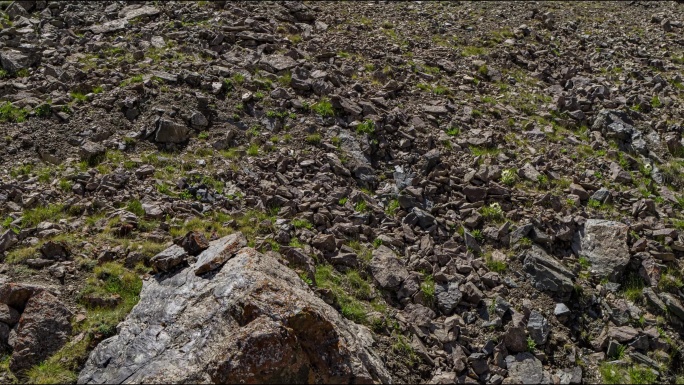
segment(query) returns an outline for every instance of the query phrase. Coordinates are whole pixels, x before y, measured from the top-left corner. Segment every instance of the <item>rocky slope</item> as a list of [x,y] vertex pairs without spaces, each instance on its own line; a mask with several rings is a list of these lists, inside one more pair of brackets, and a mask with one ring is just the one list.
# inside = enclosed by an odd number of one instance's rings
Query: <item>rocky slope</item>
[[[684,382],[682,362],[684,216],[682,128],[684,46],[681,2],[310,2],[74,2],[19,1],[1,4],[0,89],[0,382],[231,381],[282,381],[454,383]],[[198,348],[180,346],[202,325],[217,333],[245,335],[254,354],[236,357],[239,341],[200,339]],[[248,248],[220,254],[202,250],[240,232]],[[228,284],[221,279],[247,280],[239,297],[227,295],[224,302],[209,300]],[[191,355],[195,366],[176,374],[158,369]],[[308,336],[301,327],[311,323],[333,334]],[[220,317],[203,325],[196,311],[204,308]],[[269,360],[271,373],[250,369],[259,358]],[[123,351],[145,356],[131,368]],[[246,323],[244,309],[258,311]],[[330,357],[324,364],[315,360],[318,354]],[[289,354],[293,365],[278,359]],[[275,284],[264,289],[262,278]]]

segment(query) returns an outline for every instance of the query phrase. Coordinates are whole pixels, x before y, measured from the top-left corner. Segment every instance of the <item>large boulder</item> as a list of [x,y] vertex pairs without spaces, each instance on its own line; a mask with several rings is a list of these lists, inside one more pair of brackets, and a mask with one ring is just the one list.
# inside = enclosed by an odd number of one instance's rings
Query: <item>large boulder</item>
[[529,352],[524,352],[514,355],[516,356],[510,355],[505,358],[508,371],[508,377],[504,383],[509,384],[547,384],[551,383],[550,375],[544,369],[541,361]]
[[587,258],[591,264],[590,270],[593,275],[602,278],[608,278],[612,280],[617,280],[622,274],[630,259],[629,249],[627,244],[627,240],[629,227],[622,223],[612,221],[597,219],[590,219],[585,223],[583,231],[577,233],[580,238],[579,249],[575,250],[579,255]]
[[339,313],[316,296],[296,274],[269,255],[262,255],[250,247],[228,252],[225,245],[233,244],[226,237],[213,242],[199,257],[214,260],[207,253],[232,253],[223,265],[201,276],[196,275],[194,265],[170,275],[157,276],[144,282],[139,302],[118,328],[119,334],[100,343],[91,354],[79,376],[78,383],[273,383],[391,383],[392,379],[379,356],[371,349],[373,338],[369,330],[343,318]]
[[17,327],[15,341],[13,345],[13,351],[10,362],[10,368],[12,372],[18,373],[40,363],[60,349],[68,340],[72,331],[71,321],[72,314],[58,298],[46,291],[40,291],[30,297],[22,314]]
[[155,141],[161,143],[182,143],[188,141],[190,131],[186,126],[167,119],[160,119],[157,124],[155,136]]
[[576,276],[558,261],[554,258],[546,253],[543,249],[537,246],[534,246],[526,251],[523,262],[523,269],[531,279],[533,286],[539,290],[558,292],[562,294],[570,293],[573,289],[573,280]]
[[397,289],[401,284],[409,275],[408,271],[393,251],[384,245],[382,245],[374,250],[372,259],[370,265],[371,273],[380,286],[385,289]]

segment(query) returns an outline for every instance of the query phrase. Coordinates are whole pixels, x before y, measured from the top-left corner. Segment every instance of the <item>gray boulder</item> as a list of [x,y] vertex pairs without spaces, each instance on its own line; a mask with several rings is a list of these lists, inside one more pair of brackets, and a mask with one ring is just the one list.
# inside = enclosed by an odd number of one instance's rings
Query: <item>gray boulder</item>
[[514,355],[516,356],[510,355],[505,358],[508,371],[507,383],[530,384],[535,384],[550,383],[550,376],[544,372],[542,362],[529,352],[524,352]]
[[438,307],[441,312],[445,315],[449,315],[453,312],[460,302],[463,296],[458,287],[459,286],[457,282],[452,282],[448,283],[440,284],[435,285],[435,295]]
[[550,330],[550,326],[546,318],[540,313],[535,310],[533,310],[530,314],[527,326],[527,330],[530,337],[534,340],[537,345],[541,345],[545,344],[549,335]]
[[533,246],[532,248],[526,251],[523,264],[523,269],[530,278],[535,288],[554,292],[569,293],[573,290],[573,280],[575,275],[554,258],[546,253],[544,250],[537,246]]
[[380,247],[373,251],[373,256],[370,265],[372,275],[382,288],[387,289],[395,289],[399,287],[403,281],[407,278],[409,274],[406,268],[401,262],[392,250],[382,244]]
[[155,141],[161,143],[181,143],[187,141],[189,138],[189,129],[185,126],[174,122],[174,121],[164,119],[158,120],[157,127],[155,137]]
[[[234,256],[211,275],[197,276],[192,266],[164,279],[151,279],[144,282],[139,302],[118,328],[119,334],[100,343],[91,354],[79,376],[78,383],[364,383],[376,382],[391,383],[392,379],[382,360],[371,348],[374,342],[369,330],[346,319],[316,296],[298,276],[271,256],[263,255],[250,247],[232,251]],[[221,253],[228,241],[224,238],[213,242],[204,253]]]
[[590,272],[601,278],[607,277],[612,280],[617,280],[621,275],[629,261],[630,257],[627,241],[629,227],[622,223],[612,221],[597,219],[588,219],[582,232],[578,234],[580,238],[580,249],[575,251],[580,255],[587,258],[591,264]]

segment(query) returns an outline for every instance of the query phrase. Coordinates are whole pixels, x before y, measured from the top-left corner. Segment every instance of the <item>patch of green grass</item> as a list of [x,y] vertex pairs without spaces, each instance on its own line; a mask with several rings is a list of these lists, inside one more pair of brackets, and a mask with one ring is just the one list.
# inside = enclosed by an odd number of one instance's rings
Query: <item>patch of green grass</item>
[[486,49],[482,47],[470,46],[466,46],[461,49],[461,55],[465,57],[481,55],[485,54],[487,51]]
[[504,220],[504,213],[499,204],[495,202],[487,206],[481,207],[479,211],[482,216],[487,220],[496,222],[500,222]]
[[311,109],[317,114],[324,117],[331,117],[335,115],[333,107],[329,99],[324,97],[316,103],[311,106]]
[[637,366],[631,366],[627,369],[630,384],[652,384],[656,383],[658,376],[650,369],[645,367]]
[[24,211],[22,218],[22,227],[26,228],[35,226],[44,221],[56,222],[60,219],[64,218],[66,214],[64,212],[64,206],[60,204],[51,204],[43,207],[38,207]]
[[392,351],[404,357],[406,362],[409,366],[413,366],[414,364],[419,362],[420,360],[414,349],[412,347],[406,340],[404,336],[397,333],[394,337],[395,341],[392,346]]
[[247,152],[247,155],[251,156],[255,156],[259,155],[259,148],[258,144],[254,143],[252,143],[248,148],[246,152]]
[[305,219],[301,218],[296,218],[292,220],[292,225],[296,228],[305,228],[310,230],[314,227],[312,223]]
[[636,303],[639,303],[643,297],[642,291],[644,287],[644,283],[642,278],[636,274],[632,273],[624,280],[623,285],[623,293],[626,299]]
[[507,170],[503,170],[501,176],[500,181],[504,184],[508,186],[512,186],[517,182],[518,178],[517,171],[514,169],[505,169]]
[[47,117],[51,116],[52,112],[51,104],[47,103],[43,103],[38,106],[35,109],[36,116],[41,117]]
[[474,146],[470,146],[469,148],[472,155],[476,157],[479,156],[486,156],[484,155],[494,156],[500,153],[500,149],[498,148],[491,148]]
[[71,92],[70,95],[71,99],[79,103],[81,103],[87,101],[87,97],[86,94],[79,92],[73,91],[75,92]]
[[387,207],[385,211],[388,215],[393,216],[400,207],[400,205],[398,199],[394,199],[389,202]]
[[588,258],[581,256],[583,257],[579,257],[578,262],[583,270],[587,270],[590,268],[591,264]]
[[136,199],[131,201],[127,204],[127,211],[131,212],[137,216],[142,218],[145,214],[142,204],[139,200]]
[[599,368],[599,371],[604,384],[620,384],[624,383],[624,375],[622,369],[617,366],[616,364],[612,364],[607,362],[602,362]]
[[359,124],[356,128],[356,132],[360,134],[364,133],[370,135],[374,134],[375,130],[375,123],[371,120],[365,120],[365,121]]
[[355,210],[358,212],[365,212],[371,210],[366,201],[362,200],[361,200],[355,204]]
[[15,107],[11,102],[4,102],[0,107],[0,122],[5,122],[20,123],[26,121],[28,113],[27,109]]
[[45,361],[29,369],[26,374],[27,382],[33,384],[62,384],[75,383],[78,377],[75,372],[66,368],[60,362]]
[[460,134],[460,129],[457,127],[453,126],[446,130],[446,134],[450,136],[456,136]]
[[490,271],[498,273],[502,273],[506,271],[507,267],[506,263],[502,261],[497,261],[493,260],[491,254],[487,254],[485,258],[485,260],[486,264]]
[[435,299],[435,284],[434,279],[432,275],[427,275],[421,283],[420,288],[421,292],[428,303],[432,304]]
[[315,145],[316,145],[320,144],[321,140],[321,135],[318,133],[313,133],[315,134],[311,134],[306,137],[305,140],[308,144]]
[[528,337],[527,340],[527,351],[532,352],[534,352],[536,349],[536,342],[530,337]]
[[358,272],[354,270],[350,270],[344,274],[339,274],[331,265],[318,265],[315,273],[316,283],[318,287],[330,290],[335,299],[340,309],[340,313],[345,317],[355,322],[365,324],[369,324],[368,314],[370,305],[363,302],[370,299],[372,294],[372,289],[369,283],[360,276]]
[[660,279],[658,283],[658,289],[662,292],[670,292],[675,293],[684,287],[684,281],[683,281],[680,273],[674,269],[670,268],[661,274]]
[[120,87],[124,87],[130,85],[128,84],[142,83],[143,81],[143,76],[141,75],[136,75],[132,77],[121,82]]

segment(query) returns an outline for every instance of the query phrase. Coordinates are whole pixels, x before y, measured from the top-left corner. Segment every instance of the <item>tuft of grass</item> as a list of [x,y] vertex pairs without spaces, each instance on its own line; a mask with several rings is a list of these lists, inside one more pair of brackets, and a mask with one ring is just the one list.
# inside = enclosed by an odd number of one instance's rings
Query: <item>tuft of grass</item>
[[387,207],[385,211],[388,215],[393,216],[399,208],[400,206],[398,199],[394,199],[389,202]]
[[321,140],[321,136],[319,133],[315,133],[307,136],[305,139],[306,142],[312,145],[316,145],[320,144]]
[[421,291],[427,302],[431,304],[434,302],[435,296],[435,284],[434,279],[432,275],[427,275],[423,281],[420,286]]
[[325,117],[331,117],[335,115],[334,110],[332,105],[329,99],[324,97],[316,103],[311,106],[312,110],[319,115]]
[[64,365],[58,362],[54,362],[47,360],[29,369],[26,374],[27,382],[33,384],[62,384],[75,383],[78,377],[75,372],[64,367]]
[[518,178],[517,171],[514,169],[505,169],[507,170],[503,170],[501,176],[500,181],[504,184],[508,186],[512,186],[517,182]]
[[28,113],[27,109],[15,107],[11,102],[4,102],[0,107],[0,122],[5,122],[20,123],[26,121]]
[[374,134],[375,130],[375,124],[372,120],[368,119],[361,123],[356,127],[356,132],[360,134],[364,133],[370,135]]
[[247,155],[252,156],[257,156],[259,153],[259,147],[255,142],[248,147],[247,151]]
[[295,228],[299,229],[300,228],[305,228],[310,230],[313,229],[313,224],[307,220],[302,218],[296,218],[292,220],[292,224]]
[[536,348],[536,342],[530,337],[528,337],[527,340],[527,350],[530,352],[534,352]]
[[142,218],[145,214],[142,204],[138,199],[130,201],[127,205],[127,211],[131,212],[137,216]]
[[644,287],[644,283],[642,278],[636,274],[632,273],[624,280],[623,289],[623,293],[626,299],[636,303],[639,303],[643,297],[642,291]]
[[504,220],[504,213],[499,204],[495,202],[488,206],[484,206],[479,209],[481,215],[487,220],[495,221],[496,222],[500,222]]
[[623,372],[616,364],[612,364],[607,362],[602,362],[599,368],[599,371],[604,384],[620,384],[624,383],[624,377]]
[[22,218],[22,227],[26,228],[29,227],[33,227],[44,221],[51,220],[49,221],[55,222],[65,217],[64,206],[60,204],[51,204],[43,207],[38,207],[24,211]]
[[369,325],[368,313],[370,305],[364,302],[369,300],[372,295],[372,289],[369,283],[361,277],[358,271],[350,270],[343,275],[335,271],[333,267],[329,265],[321,265],[316,268],[315,276],[316,285],[321,288],[330,290],[343,316],[355,322]]
[[491,254],[486,254],[485,259],[486,264],[490,271],[498,273],[503,273],[507,269],[507,265],[505,262],[501,261],[494,261],[492,258]]

